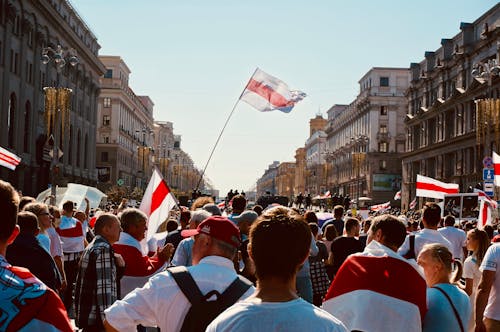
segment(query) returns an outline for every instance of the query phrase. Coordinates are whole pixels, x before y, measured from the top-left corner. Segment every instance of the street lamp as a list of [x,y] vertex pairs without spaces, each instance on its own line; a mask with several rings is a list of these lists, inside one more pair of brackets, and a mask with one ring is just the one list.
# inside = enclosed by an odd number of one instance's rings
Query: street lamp
[[51,172],[51,196],[52,194],[51,204],[56,205],[56,178],[59,170],[57,166],[60,156],[57,144],[63,140],[65,130],[69,128],[70,118],[71,99],[72,89],[60,87],[60,76],[62,68],[69,63],[72,67],[76,66],[79,62],[74,49],[64,50],[59,44],[55,49],[51,47],[46,47],[42,49],[41,61],[45,66],[52,61],[56,67],[56,87],[43,87],[45,98],[45,117],[47,129],[47,136],[52,133],[53,147],[52,151]]

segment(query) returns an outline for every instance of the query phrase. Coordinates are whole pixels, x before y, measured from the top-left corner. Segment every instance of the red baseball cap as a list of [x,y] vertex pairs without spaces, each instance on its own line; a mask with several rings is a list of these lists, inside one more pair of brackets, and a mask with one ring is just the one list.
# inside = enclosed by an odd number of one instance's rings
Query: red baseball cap
[[208,235],[224,242],[237,248],[240,246],[241,240],[239,228],[232,222],[228,218],[220,216],[215,215],[209,217],[199,224],[196,229],[183,230],[180,234],[184,237],[188,237],[202,233]]

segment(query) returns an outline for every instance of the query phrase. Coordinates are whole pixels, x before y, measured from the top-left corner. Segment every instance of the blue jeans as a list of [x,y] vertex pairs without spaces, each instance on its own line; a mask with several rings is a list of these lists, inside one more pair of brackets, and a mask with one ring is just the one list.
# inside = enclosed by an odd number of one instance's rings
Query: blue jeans
[[310,303],[313,303],[313,296],[312,283],[310,277],[310,276],[300,276],[296,277],[296,287],[299,294],[298,295],[304,299],[306,301]]

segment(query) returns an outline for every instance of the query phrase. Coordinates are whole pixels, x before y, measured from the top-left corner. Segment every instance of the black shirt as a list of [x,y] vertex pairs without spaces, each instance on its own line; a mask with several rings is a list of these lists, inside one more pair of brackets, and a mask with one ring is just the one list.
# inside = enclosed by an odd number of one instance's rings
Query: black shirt
[[362,246],[361,242],[357,239],[353,237],[338,237],[333,241],[331,245],[331,249],[333,256],[333,273],[336,274],[339,269],[348,256],[354,253],[362,251]]

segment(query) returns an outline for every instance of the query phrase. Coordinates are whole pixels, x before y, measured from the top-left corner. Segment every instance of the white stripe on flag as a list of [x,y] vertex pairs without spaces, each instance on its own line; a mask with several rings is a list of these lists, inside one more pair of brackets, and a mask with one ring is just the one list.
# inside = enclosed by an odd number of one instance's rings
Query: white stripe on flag
[[21,158],[13,153],[4,148],[0,147],[0,166],[3,166],[12,170],[15,170],[17,165],[19,165]]
[[445,183],[419,174],[417,175],[416,192],[416,197],[426,197],[431,198],[444,199],[445,194],[459,194],[459,185],[454,183]]
[[493,155],[494,171],[494,182],[495,186],[500,186],[500,157],[497,153],[493,151]]
[[268,74],[259,69],[257,69],[249,81],[245,89],[240,98],[240,100],[244,101],[258,110],[264,112],[278,110],[287,113],[291,111],[296,103],[300,101],[306,97],[306,94],[297,90],[290,90],[287,84],[279,79]]

